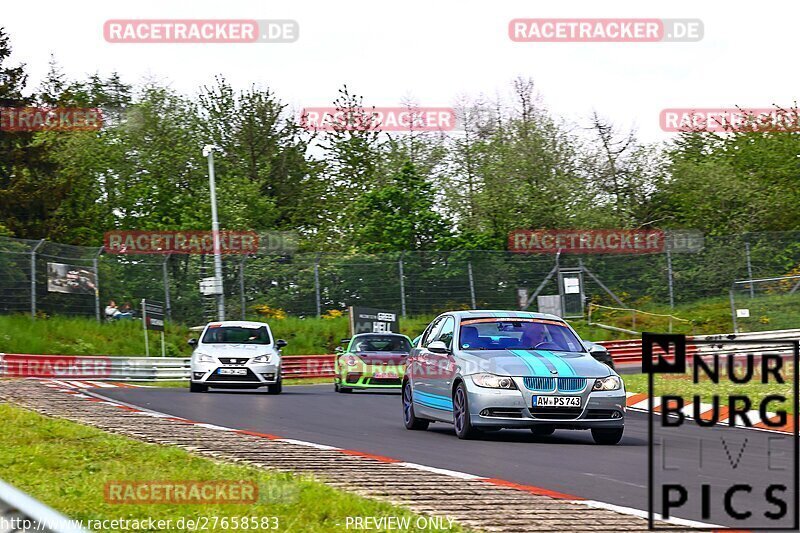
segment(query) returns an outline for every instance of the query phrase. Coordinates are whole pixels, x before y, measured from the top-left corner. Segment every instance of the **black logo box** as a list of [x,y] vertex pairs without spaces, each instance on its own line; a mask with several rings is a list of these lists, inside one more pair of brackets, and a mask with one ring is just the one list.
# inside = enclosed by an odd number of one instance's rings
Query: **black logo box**
[[[686,374],[686,336],[681,334],[661,334],[644,332],[642,336],[642,373],[648,374],[648,529],[656,531],[671,530],[675,527],[656,527],[655,518],[654,489],[654,374]],[[800,341],[796,340],[763,339],[753,340],[720,339],[716,340],[693,340],[692,345],[746,345],[761,344],[792,347],[794,376],[793,383],[793,435],[794,451],[793,458],[794,486],[792,494],[792,501],[794,505],[793,530],[800,530],[800,505],[797,500],[800,489],[800,429],[798,425],[800,402],[798,396],[800,385],[798,363],[800,359]],[[659,355],[657,362],[653,362],[654,346],[658,346],[665,354],[674,356],[674,362],[668,361]],[[740,530],[740,527],[715,527],[711,528],[695,528],[699,531],[715,531]],[[759,527],[758,531],[786,531],[786,527]]]

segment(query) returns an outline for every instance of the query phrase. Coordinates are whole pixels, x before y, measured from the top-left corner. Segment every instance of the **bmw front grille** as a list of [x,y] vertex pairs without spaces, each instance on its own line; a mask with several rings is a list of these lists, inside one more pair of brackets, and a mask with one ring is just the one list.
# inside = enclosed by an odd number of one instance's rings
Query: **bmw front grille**
[[558,378],[558,390],[561,392],[578,392],[584,389],[586,385],[586,378],[579,378],[569,377],[567,378]]
[[586,378],[576,378],[572,377],[566,378],[534,377],[524,377],[523,381],[525,385],[529,390],[543,392],[551,392],[556,390],[556,385],[559,392],[572,393],[582,391],[586,386]]
[[548,377],[524,377],[523,380],[525,385],[529,390],[536,391],[554,391],[555,389],[556,379]]

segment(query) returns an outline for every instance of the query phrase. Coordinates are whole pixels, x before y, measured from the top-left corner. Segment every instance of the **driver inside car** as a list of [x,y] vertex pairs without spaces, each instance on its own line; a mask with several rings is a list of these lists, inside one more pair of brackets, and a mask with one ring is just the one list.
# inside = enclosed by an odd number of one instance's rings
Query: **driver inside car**
[[543,324],[533,323],[528,323],[522,336],[520,339],[520,345],[521,349],[533,349],[543,342],[547,342],[545,330]]

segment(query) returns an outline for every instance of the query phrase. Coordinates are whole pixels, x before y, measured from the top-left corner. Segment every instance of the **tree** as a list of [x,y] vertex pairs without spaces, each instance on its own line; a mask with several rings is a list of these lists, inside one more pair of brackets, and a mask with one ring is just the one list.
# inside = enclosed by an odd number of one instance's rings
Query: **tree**
[[392,175],[388,184],[365,193],[356,199],[347,215],[351,223],[351,241],[356,250],[369,253],[410,250],[429,250],[436,249],[438,244],[446,242],[450,235],[450,230],[441,214],[435,210],[433,187],[420,177],[411,161],[406,161],[401,168]]

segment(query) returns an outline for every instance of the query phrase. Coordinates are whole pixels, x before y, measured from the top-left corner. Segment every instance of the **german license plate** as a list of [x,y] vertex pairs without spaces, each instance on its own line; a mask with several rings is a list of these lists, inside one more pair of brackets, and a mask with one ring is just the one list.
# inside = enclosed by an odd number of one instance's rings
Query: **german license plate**
[[393,372],[376,372],[374,375],[375,379],[376,378],[395,379],[398,378],[398,374]]
[[237,368],[233,369],[225,368],[220,368],[217,372],[222,375],[247,375],[247,369],[241,369]]
[[533,407],[566,407],[581,408],[581,396],[533,396]]

